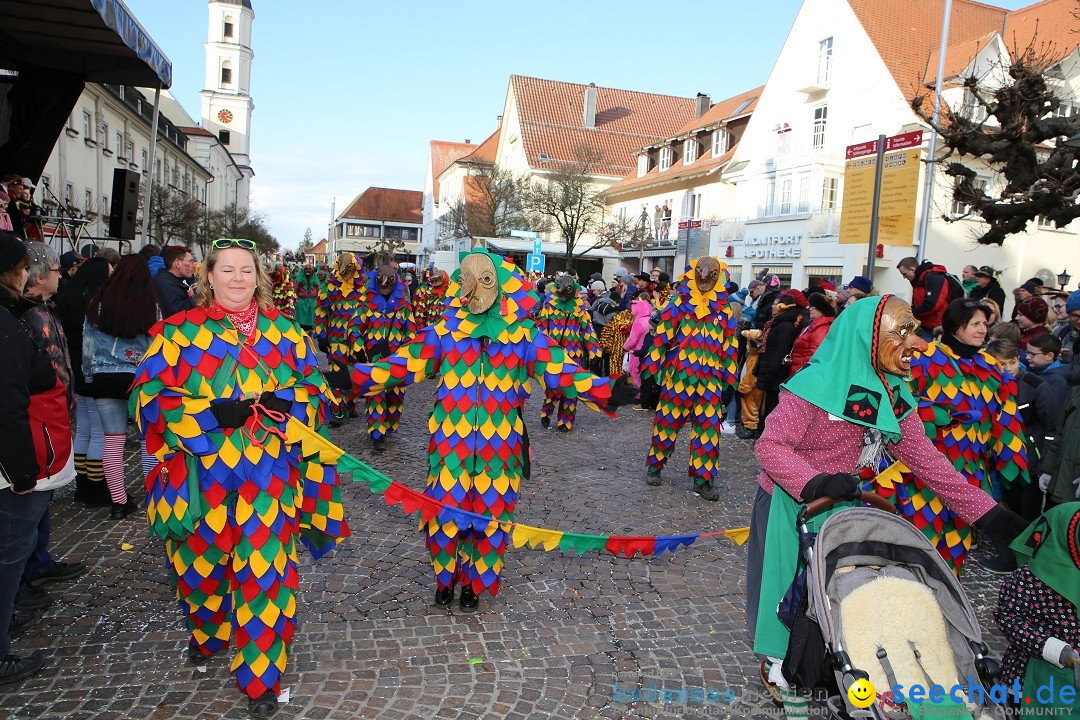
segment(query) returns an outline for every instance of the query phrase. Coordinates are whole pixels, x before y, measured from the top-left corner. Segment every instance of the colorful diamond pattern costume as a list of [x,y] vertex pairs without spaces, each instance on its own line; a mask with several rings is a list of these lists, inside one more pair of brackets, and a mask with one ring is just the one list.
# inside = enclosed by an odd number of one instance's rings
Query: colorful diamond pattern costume
[[[146,478],[150,533],[165,540],[167,557],[194,646],[207,655],[226,648],[234,635],[236,651],[232,666],[239,689],[254,699],[268,690],[278,692],[295,626],[297,577],[296,538],[318,559],[350,533],[344,521],[336,468],[302,456],[300,442],[286,429],[295,422],[321,432],[328,390],[312,349],[296,322],[274,310],[260,312],[255,332],[244,341],[219,307],[207,310],[200,307],[175,316],[153,328],[154,339],[137,370],[130,404],[148,451],[160,462]],[[286,423],[255,415],[243,428],[220,428],[210,408],[211,399],[257,396],[265,390],[293,403]]]
[[[916,353],[913,358],[910,385],[918,403],[918,411],[928,436],[959,472],[965,475],[972,484],[991,494],[991,474],[995,471],[1006,485],[1029,482],[1026,452],[1022,438],[1022,425],[1015,400],[1017,391],[1015,380],[1006,375],[993,357],[981,350],[971,358],[961,358],[942,342],[932,342],[925,353]],[[944,505],[922,480],[910,473],[903,473],[894,488],[878,487],[874,491],[893,500],[903,515],[922,531],[955,572],[963,565],[972,540],[972,528]]]
[[[555,294],[544,303],[536,325],[565,352],[567,359],[578,365],[588,367],[588,360],[600,357],[600,349],[589,311],[578,292],[571,299],[564,299]],[[541,418],[549,421],[558,407],[557,426],[568,430],[572,429],[576,417],[577,399],[565,396],[554,389],[546,389]]]
[[[320,294],[316,309],[315,338],[329,343],[328,361],[332,364],[347,366],[361,359],[364,346],[359,327],[359,316],[363,305],[366,301],[366,277],[362,271],[362,261],[349,252],[339,255],[334,270]],[[338,414],[355,409],[356,396],[347,394],[341,401],[333,404],[332,409]],[[345,278],[341,270],[352,262],[358,269],[352,277]]]
[[275,272],[273,280],[272,296],[275,307],[280,311],[292,316],[296,313],[297,295],[295,285],[290,271],[287,265],[283,264]]
[[[461,305],[454,285],[447,291],[453,298],[440,322],[420,330],[416,338],[379,363],[355,365],[352,375],[355,390],[364,395],[438,376],[434,407],[430,417],[429,472],[425,495],[446,504],[496,520],[512,521],[521,481],[529,459],[521,413],[530,391],[528,378],[535,377],[568,397],[578,397],[595,410],[604,407],[610,397],[610,381],[589,374],[568,360],[564,351],[539,330],[527,316],[538,300],[516,266],[498,256],[491,255],[498,277],[501,297],[489,311],[476,315]],[[421,520],[439,588],[451,587],[457,581],[470,584],[477,595],[485,590],[496,595],[510,529],[497,522],[468,521],[465,525],[432,517]]]
[[414,312],[417,328],[422,328],[435,323],[440,318],[446,306],[448,282],[444,282],[438,287],[430,285],[430,271],[424,270],[424,283],[417,290],[414,300]]
[[[375,360],[395,351],[414,336],[416,331],[411,304],[407,297],[405,285],[398,279],[390,296],[382,296],[377,287],[377,273],[373,271],[368,274],[366,300],[362,307],[358,324],[367,358]],[[404,400],[404,389],[394,388],[367,397],[367,424],[370,437],[375,440],[398,429]]]
[[[690,457],[688,475],[700,486],[711,486],[715,478],[722,419],[725,411],[721,397],[736,384],[737,349],[735,339],[736,323],[722,282],[718,281],[712,289],[703,293],[697,287],[696,267],[699,260],[693,260],[661,313],[652,349],[642,366],[642,373],[656,377],[661,389],[647,461],[648,471],[655,473],[661,471],[674,448],[678,432],[687,421],[691,421]],[[721,262],[719,266],[723,277],[726,266]]]

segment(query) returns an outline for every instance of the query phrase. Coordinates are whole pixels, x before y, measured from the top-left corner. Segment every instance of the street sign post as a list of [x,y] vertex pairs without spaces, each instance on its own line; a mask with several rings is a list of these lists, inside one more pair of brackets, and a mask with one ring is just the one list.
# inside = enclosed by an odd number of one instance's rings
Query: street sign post
[[544,255],[539,253],[527,254],[526,263],[526,272],[534,272],[543,273],[545,270],[546,259]]

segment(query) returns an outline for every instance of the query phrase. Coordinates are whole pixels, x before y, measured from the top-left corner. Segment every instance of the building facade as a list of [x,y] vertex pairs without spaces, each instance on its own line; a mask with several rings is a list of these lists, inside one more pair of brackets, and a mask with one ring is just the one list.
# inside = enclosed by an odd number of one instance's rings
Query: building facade
[[344,211],[337,216],[331,228],[331,236],[328,240],[327,261],[333,262],[338,253],[349,251],[364,257],[370,265],[372,257],[383,249],[392,248],[395,260],[414,263],[418,261],[423,232],[422,202],[424,197],[421,191],[398,189],[370,187],[355,198]]

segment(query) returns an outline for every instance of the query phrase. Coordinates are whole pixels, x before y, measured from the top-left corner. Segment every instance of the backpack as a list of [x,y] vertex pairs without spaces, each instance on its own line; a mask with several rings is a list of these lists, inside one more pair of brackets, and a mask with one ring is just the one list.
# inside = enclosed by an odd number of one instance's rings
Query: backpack
[[966,293],[960,280],[954,274],[948,273],[944,274],[948,290],[946,304],[958,299],[962,299],[966,297]]

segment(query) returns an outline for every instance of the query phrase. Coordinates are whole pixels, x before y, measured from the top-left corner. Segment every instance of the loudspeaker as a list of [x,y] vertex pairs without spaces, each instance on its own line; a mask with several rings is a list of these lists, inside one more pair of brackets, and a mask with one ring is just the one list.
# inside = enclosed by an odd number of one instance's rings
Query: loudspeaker
[[119,168],[114,170],[112,193],[109,222],[109,237],[116,238],[134,240],[136,231],[136,218],[138,206],[138,192],[140,180],[140,174],[134,171]]

